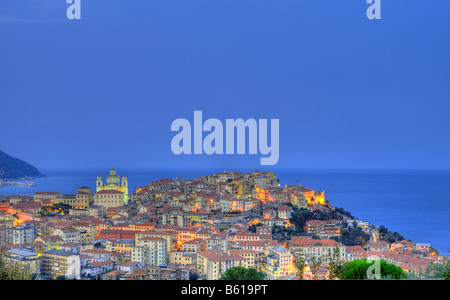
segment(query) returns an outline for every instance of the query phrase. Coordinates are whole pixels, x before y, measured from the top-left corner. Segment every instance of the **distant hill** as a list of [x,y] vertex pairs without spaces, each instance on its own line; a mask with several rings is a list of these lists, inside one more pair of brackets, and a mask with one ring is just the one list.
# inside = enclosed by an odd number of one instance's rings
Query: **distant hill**
[[13,157],[7,154],[0,150],[0,179],[13,179],[30,178],[39,177],[43,176],[37,168],[33,166],[28,163],[21,160]]

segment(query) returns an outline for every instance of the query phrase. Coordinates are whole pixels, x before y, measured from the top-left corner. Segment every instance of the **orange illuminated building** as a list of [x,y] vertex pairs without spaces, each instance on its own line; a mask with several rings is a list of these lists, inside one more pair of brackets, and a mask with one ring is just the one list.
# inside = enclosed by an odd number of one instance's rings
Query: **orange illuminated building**
[[255,185],[255,198],[261,200],[263,203],[263,205],[266,205],[267,202],[274,202],[274,198],[270,195],[270,193],[268,189],[264,189]]
[[8,212],[9,208],[10,208],[10,204],[9,201],[5,200],[0,200],[0,211],[3,211]]

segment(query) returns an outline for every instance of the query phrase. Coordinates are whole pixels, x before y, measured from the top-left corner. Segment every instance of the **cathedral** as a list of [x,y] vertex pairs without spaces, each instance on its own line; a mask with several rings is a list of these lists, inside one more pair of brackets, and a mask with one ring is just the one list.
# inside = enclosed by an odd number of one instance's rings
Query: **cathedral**
[[122,181],[120,177],[116,175],[116,171],[113,167],[110,171],[110,175],[106,177],[106,183],[104,183],[100,174],[97,176],[96,185],[96,192],[98,192],[104,190],[114,190],[119,191],[123,193],[124,200],[124,204],[127,205],[128,203],[128,180],[126,175],[122,175]]

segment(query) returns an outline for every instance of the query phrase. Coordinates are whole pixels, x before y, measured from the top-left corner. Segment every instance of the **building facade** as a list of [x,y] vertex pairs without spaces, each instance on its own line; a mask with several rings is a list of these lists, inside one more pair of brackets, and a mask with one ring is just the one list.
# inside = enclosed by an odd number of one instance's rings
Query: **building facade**
[[106,177],[106,184],[103,180],[100,174],[97,176],[96,183],[96,191],[97,193],[101,191],[110,190],[118,191],[123,193],[123,204],[128,204],[128,195],[129,197],[128,188],[128,179],[126,175],[123,175],[121,179],[117,174],[116,170],[113,167],[110,171],[110,175]]
[[79,255],[75,255],[74,253],[60,250],[50,250],[42,253],[42,266],[41,271],[43,275],[49,276],[55,278],[59,276],[64,276],[70,279],[80,279],[81,275],[80,259]]

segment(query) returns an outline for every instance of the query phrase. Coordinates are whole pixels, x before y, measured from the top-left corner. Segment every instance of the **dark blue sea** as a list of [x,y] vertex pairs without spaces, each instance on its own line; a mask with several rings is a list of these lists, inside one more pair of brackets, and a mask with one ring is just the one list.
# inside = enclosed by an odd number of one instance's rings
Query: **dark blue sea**
[[[326,198],[335,206],[342,207],[361,220],[368,221],[377,226],[383,225],[390,230],[400,232],[405,238],[418,243],[429,243],[442,254],[450,255],[450,170],[364,170],[356,169],[336,170],[316,170],[270,169],[278,175],[281,185],[300,183],[306,187],[325,192]],[[87,186],[94,190],[96,177],[99,173],[105,178],[110,170],[100,170],[42,170],[47,177],[35,179],[36,187],[0,187],[0,195],[15,194],[33,194],[37,191],[52,191],[64,193],[75,193],[77,187]],[[135,169],[123,170],[117,169],[118,175],[127,174],[129,185],[133,191],[137,187],[149,184],[151,180],[156,180],[160,178],[174,178],[179,176],[192,179],[198,176],[225,171],[221,170],[188,169],[144,170]],[[254,170],[239,170],[244,173]]]

